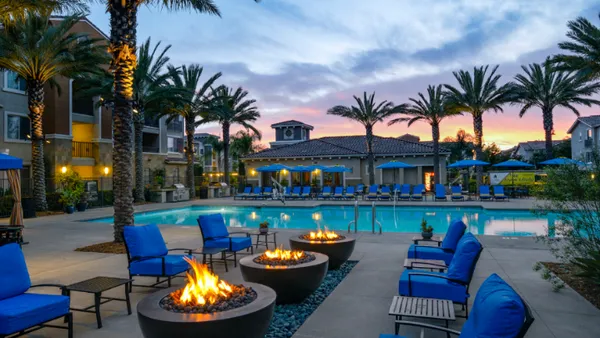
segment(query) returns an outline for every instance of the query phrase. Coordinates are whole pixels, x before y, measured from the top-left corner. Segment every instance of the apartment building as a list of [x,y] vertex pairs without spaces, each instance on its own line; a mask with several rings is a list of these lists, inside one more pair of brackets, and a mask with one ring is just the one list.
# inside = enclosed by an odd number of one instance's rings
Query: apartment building
[[568,133],[572,135],[571,141],[572,159],[588,162],[592,161],[592,152],[598,152],[600,148],[600,115],[593,115],[591,116],[583,116],[578,118],[569,129]]
[[[97,106],[99,97],[81,97],[75,93],[72,79],[60,77],[56,79],[62,90],[61,95],[47,84],[45,91],[43,129],[46,140],[44,151],[48,177],[52,177],[61,172],[73,170],[85,178],[112,177],[112,111],[108,108]],[[23,177],[30,177],[31,156],[30,125],[27,102],[26,83],[10,71],[1,71],[0,76],[0,123],[3,127],[0,143],[0,150],[23,159],[24,165]],[[167,176],[180,176],[185,181],[185,160],[183,156],[183,120],[177,119],[167,125],[166,118],[158,119],[146,118],[143,137],[144,167],[152,170],[164,168]],[[83,19],[74,26],[73,31],[87,33],[92,38],[109,40],[108,36],[87,19]],[[61,17],[53,17],[51,21],[60,21]]]
[[213,137],[218,138],[218,136],[207,133],[195,133],[194,136],[195,162],[203,164],[203,172],[206,173],[217,172],[219,169],[220,162],[215,152],[213,152],[213,148],[211,144],[207,143],[208,139]]

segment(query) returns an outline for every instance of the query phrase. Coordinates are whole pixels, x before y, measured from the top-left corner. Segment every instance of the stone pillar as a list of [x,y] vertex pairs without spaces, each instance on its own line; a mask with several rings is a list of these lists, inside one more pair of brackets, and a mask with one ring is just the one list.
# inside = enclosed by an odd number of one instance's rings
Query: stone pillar
[[405,170],[404,168],[400,168],[399,171],[399,182],[402,184],[406,183],[405,182],[404,176],[405,174]]
[[421,165],[417,166],[417,184],[423,184],[423,169]]

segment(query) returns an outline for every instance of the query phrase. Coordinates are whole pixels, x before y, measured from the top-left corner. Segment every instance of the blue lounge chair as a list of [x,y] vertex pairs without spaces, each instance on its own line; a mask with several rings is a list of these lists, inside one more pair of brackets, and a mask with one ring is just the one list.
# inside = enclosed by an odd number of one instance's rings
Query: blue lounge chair
[[481,185],[479,189],[479,198],[481,201],[486,200],[491,200],[492,198],[492,197],[490,193],[490,187],[487,185]]
[[333,196],[331,196],[335,199],[342,199],[344,197],[343,192],[343,187],[339,186],[335,187]]
[[420,185],[416,185],[413,189],[413,192],[410,197],[411,200],[419,200],[423,201],[425,186],[424,188],[424,184],[418,184]]
[[508,202],[508,197],[504,192],[504,187],[501,185],[496,185],[494,186],[493,186],[494,200],[507,200]]
[[369,187],[368,194],[364,196],[369,200],[375,200],[378,198],[378,194],[379,186],[376,184],[374,184]]
[[317,196],[317,199],[327,199],[331,197],[331,188],[330,186],[326,186],[322,189],[324,190]]
[[400,188],[399,193],[398,191],[398,196],[400,200],[410,200],[411,196],[410,191],[410,184],[403,184]]
[[243,199],[247,198],[250,194],[252,190],[253,189],[249,186],[248,186],[246,187],[245,187],[242,193],[237,194],[234,196],[234,200],[239,199]]
[[452,200],[455,201],[461,200],[464,201],[464,197],[462,194],[462,190],[460,186],[452,186],[451,189],[452,194],[451,197]]
[[356,188],[356,195],[363,195],[364,193],[364,188],[365,188],[364,184],[358,184]]
[[[480,287],[476,295],[473,305],[471,316],[467,319],[462,328],[462,333],[445,327],[440,327],[425,323],[399,320],[395,323],[397,334],[399,329],[400,325],[414,326],[444,332],[464,338],[493,337],[501,337],[506,338],[510,337],[523,338],[534,321],[531,311],[526,302],[504,280],[494,273],[487,278]],[[380,334],[379,338],[406,338],[398,335],[384,334]]]
[[353,186],[348,186],[344,195],[344,198],[347,199],[356,199],[355,191],[355,187]]
[[445,187],[441,184],[435,184],[435,200],[438,201],[447,201],[446,192]]
[[[157,277],[157,282],[151,285],[139,285],[129,284],[129,291],[131,292],[133,286],[146,287],[156,287],[160,284],[166,282],[170,288],[172,277],[186,277],[184,276],[178,276],[189,269],[189,265],[184,259],[184,257],[191,257],[192,250],[180,248],[168,249],[159,229],[155,223],[142,226],[125,226],[123,235],[128,259],[128,267],[130,280],[133,276],[152,277]],[[186,251],[188,255],[169,255],[169,251]],[[161,277],[166,279],[161,281]]]
[[399,281],[399,294],[403,296],[442,299],[446,299],[465,306],[465,317],[468,317],[468,309],[469,287],[475,267],[482,251],[483,247],[472,233],[466,233],[460,240],[457,246],[456,252],[447,268],[447,272],[427,272],[404,269]]
[[295,199],[300,198],[301,196],[301,187],[299,186],[294,186],[292,189],[291,195],[290,198]]
[[301,193],[300,198],[304,199],[308,199],[311,198],[311,192],[312,194],[311,187],[309,186],[304,186]]
[[399,184],[393,184],[392,193],[394,194],[398,194],[398,196],[401,192],[401,185]]
[[286,186],[284,189],[283,193],[283,197],[286,198],[291,198],[291,188]]
[[414,244],[410,246],[407,255],[408,258],[412,258],[436,260],[443,260],[448,265],[451,261],[455,253],[459,241],[463,236],[467,227],[459,218],[451,222],[444,238],[439,247],[427,246],[423,246]]
[[[253,254],[252,238],[249,237],[247,232],[240,231],[234,232],[229,232],[222,215],[220,214],[200,215],[197,220],[203,237],[203,247],[208,248],[225,248],[230,255],[233,255],[234,267],[237,266],[237,252],[244,250],[250,250],[251,254]],[[234,237],[233,234],[241,234],[246,235],[243,237]]]
[[252,191],[247,198],[257,199],[262,197],[262,192],[261,187],[257,186],[258,187],[254,187]]
[[390,186],[384,185],[381,187],[381,191],[379,196],[379,200],[390,200],[391,198]]
[[[65,293],[64,285],[50,284],[31,285],[30,278],[25,259],[20,247],[16,242],[0,246],[0,288],[0,337],[5,337],[17,333],[16,337],[47,327],[66,329],[69,338],[73,338],[72,314],[70,310],[70,297],[62,295],[31,293],[26,293],[29,289],[37,287],[59,287]],[[45,324],[56,319],[63,319],[67,326],[61,326]]]
[[261,198],[265,199],[269,199],[270,197],[272,200],[273,194],[273,188],[271,187],[265,187],[262,193],[262,194]]

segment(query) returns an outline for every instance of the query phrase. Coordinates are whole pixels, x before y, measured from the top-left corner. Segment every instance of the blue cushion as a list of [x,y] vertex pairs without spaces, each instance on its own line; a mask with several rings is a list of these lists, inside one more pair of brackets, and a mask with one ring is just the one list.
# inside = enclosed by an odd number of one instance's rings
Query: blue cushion
[[[152,258],[144,260],[132,262],[130,265],[129,270],[132,275],[139,275],[162,276],[162,258]],[[186,255],[164,255],[165,265],[165,276],[171,276],[176,275],[185,271],[189,268],[189,264],[183,259]]]
[[[221,238],[213,239],[209,240],[204,243],[204,247],[209,248],[225,248],[230,251],[234,252],[246,249],[252,246],[252,241],[250,237],[230,237],[226,238]],[[231,243],[229,242],[231,238]]]
[[69,312],[70,302],[70,297],[58,295],[34,294],[22,294],[17,296],[0,300],[0,335],[5,335],[17,332],[45,322],[60,316],[64,316]]
[[201,228],[203,236],[205,240],[211,238],[225,237],[229,236],[229,234],[222,215],[220,214],[212,214],[206,215],[199,216],[198,221],[199,225]]
[[468,283],[471,279],[472,273],[477,262],[478,256],[481,249],[481,245],[472,233],[467,233],[460,239],[458,246],[453,258],[448,267],[448,277]]
[[407,257],[413,259],[417,258],[422,259],[443,260],[448,266],[453,258],[453,253],[449,251],[444,251],[441,247],[425,246],[411,245],[409,248]]
[[24,256],[19,245],[13,243],[0,246],[0,260],[3,264],[0,264],[0,300],[16,296],[24,293],[30,288],[31,284],[29,275]]
[[144,257],[163,256],[167,254],[168,250],[159,229],[156,224],[150,224],[143,226],[124,226],[124,237],[129,253],[131,257]]
[[[399,281],[399,295],[408,296],[430,298],[451,300],[461,304],[465,304],[468,297],[466,286],[461,285],[447,280],[447,279],[421,275],[414,275],[423,273],[429,275],[433,275],[446,276],[446,273],[409,270],[404,270]],[[408,280],[408,274],[413,274],[410,279],[411,281],[411,293],[409,293]]]
[[380,334],[379,338],[406,338],[403,336],[396,335],[390,334]]
[[459,219],[456,219],[451,222],[449,226],[446,234],[442,242],[441,247],[455,251],[458,244],[458,242],[463,235],[466,229],[466,224]]
[[464,324],[460,337],[465,338],[489,337],[500,338],[511,338],[516,337],[522,326],[525,320],[525,307],[519,295],[504,281],[497,274],[493,274],[487,278],[478,290],[469,319]]

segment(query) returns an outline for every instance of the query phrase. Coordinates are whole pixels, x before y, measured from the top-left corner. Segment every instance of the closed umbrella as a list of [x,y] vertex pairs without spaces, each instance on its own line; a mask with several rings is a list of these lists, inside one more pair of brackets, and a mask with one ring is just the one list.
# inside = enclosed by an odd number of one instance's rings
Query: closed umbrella
[[533,165],[528,163],[512,159],[513,160],[510,160],[499,163],[492,165],[494,167],[501,167],[505,168],[510,169],[512,181],[511,185],[514,191],[514,174],[513,174],[515,169],[524,168],[529,168],[534,167]]

